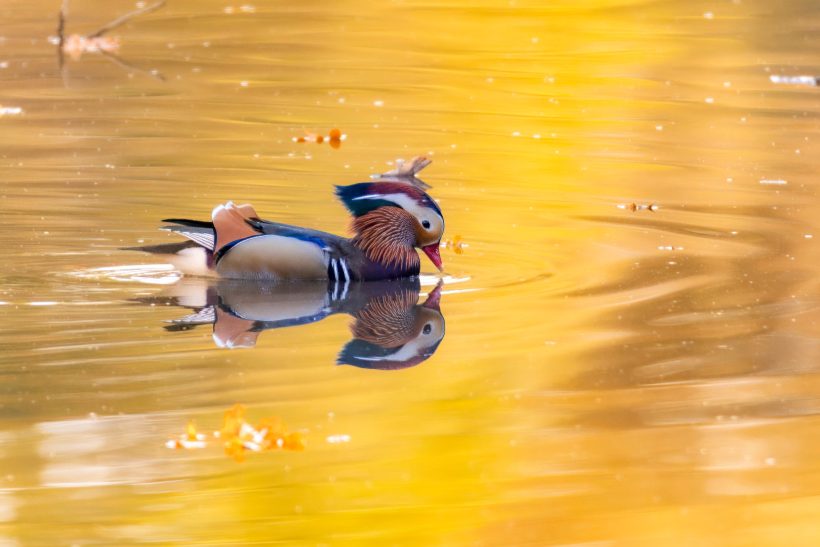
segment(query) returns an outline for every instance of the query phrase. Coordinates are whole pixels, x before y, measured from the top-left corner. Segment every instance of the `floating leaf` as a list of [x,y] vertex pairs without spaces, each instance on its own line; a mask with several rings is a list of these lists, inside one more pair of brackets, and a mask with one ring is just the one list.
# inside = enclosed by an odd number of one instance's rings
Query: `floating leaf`
[[209,445],[217,446],[221,443],[227,455],[237,461],[244,461],[247,452],[258,452],[274,450],[304,450],[306,441],[300,432],[289,432],[286,425],[280,417],[267,417],[259,421],[256,428],[245,419],[246,409],[242,404],[236,404],[224,412],[222,427],[209,438],[204,434],[198,432],[193,421],[189,421],[186,427],[186,432],[177,439],[172,439],[166,442],[166,447],[174,449],[185,449],[204,448]]

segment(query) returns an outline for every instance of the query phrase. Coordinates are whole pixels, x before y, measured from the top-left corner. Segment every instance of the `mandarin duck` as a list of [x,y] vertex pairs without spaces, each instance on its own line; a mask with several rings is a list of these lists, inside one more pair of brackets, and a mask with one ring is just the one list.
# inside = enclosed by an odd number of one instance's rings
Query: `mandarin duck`
[[221,279],[216,282],[199,278],[186,278],[167,289],[164,295],[137,299],[140,303],[174,305],[192,309],[194,313],[170,321],[167,331],[183,331],[202,325],[212,325],[214,342],[219,347],[232,349],[254,347],[261,331],[311,324],[336,314],[348,314],[354,319],[349,328],[353,337],[338,354],[337,363],[372,369],[393,370],[415,366],[434,354],[445,334],[445,321],[440,309],[442,282],[431,290],[423,302],[419,302],[420,286],[418,278],[350,284],[339,281],[332,283],[302,283],[274,285],[245,280]]
[[369,281],[410,277],[420,274],[420,260],[415,248],[420,248],[438,269],[442,269],[439,247],[444,228],[444,220],[440,208],[428,194],[413,184],[396,179],[336,187],[336,194],[354,217],[352,222],[353,238],[347,238],[316,230],[262,220],[251,205],[235,205],[229,202],[213,209],[211,222],[182,219],[165,219],[171,224],[162,228],[186,237],[188,242],[136,248],[143,251],[171,255],[169,261],[184,273],[228,278],[279,281],[294,280]]

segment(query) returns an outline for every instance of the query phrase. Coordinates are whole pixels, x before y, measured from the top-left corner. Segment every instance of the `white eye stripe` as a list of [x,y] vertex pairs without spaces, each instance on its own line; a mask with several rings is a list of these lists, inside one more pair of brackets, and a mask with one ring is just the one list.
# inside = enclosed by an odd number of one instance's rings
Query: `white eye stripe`
[[354,198],[353,201],[366,199],[373,200],[382,200],[392,202],[409,212],[418,218],[424,218],[426,211],[431,211],[440,217],[443,225],[443,218],[431,208],[420,206],[416,200],[402,193],[397,193],[393,194],[368,194]]

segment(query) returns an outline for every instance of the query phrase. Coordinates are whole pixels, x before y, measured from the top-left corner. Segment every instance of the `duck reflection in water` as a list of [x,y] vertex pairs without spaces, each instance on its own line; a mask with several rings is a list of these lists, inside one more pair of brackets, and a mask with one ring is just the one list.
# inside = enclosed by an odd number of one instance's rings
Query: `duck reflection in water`
[[246,348],[255,346],[260,333],[266,330],[310,324],[335,314],[348,314],[354,318],[349,328],[354,338],[346,344],[338,355],[337,363],[370,369],[393,370],[415,366],[431,357],[437,349],[445,334],[445,320],[440,310],[441,282],[420,302],[420,282],[415,279],[360,283],[314,283],[273,285],[237,280],[221,280],[217,282],[200,279],[184,279],[172,287],[170,294],[140,300],[146,303],[165,303],[193,309],[195,313],[171,321],[165,330],[180,331],[208,324],[213,325],[213,338],[217,346],[225,348]]

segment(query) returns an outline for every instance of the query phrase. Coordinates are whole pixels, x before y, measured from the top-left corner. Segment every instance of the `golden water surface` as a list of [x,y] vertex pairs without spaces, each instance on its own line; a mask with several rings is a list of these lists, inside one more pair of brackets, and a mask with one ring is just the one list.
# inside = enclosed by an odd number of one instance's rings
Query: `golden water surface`
[[[653,1],[607,0],[348,1],[176,0],[109,33],[121,39],[115,59],[92,51],[58,65],[56,31],[59,0],[1,0],[0,5],[0,375],[0,545],[237,545],[414,546],[507,545],[662,546],[816,545],[820,543],[820,204],[817,200],[820,147],[820,88],[771,82],[770,75],[820,75],[820,8],[815,0]],[[435,160],[423,173],[448,222],[440,310],[447,334],[429,358],[396,371],[336,365],[337,354],[352,339],[350,314],[338,313],[316,322],[243,335],[247,348],[222,348],[213,327],[165,328],[202,307],[172,293],[185,288],[149,256],[120,248],[178,240],[156,229],[164,217],[206,218],[218,202],[251,202],[265,218],[344,233],[349,218],[332,196],[333,185],[359,182],[419,153]],[[249,452],[238,462],[210,437],[234,403],[244,405],[250,422],[275,416],[304,438],[305,449]],[[71,0],[65,33],[85,35],[135,6],[131,1]],[[293,293],[262,290],[259,297],[220,292],[221,303],[264,304],[274,314]],[[210,438],[205,449],[169,449],[191,420]],[[308,133],[326,135],[334,127],[347,136],[339,147],[293,140]],[[435,289],[434,267],[424,258],[419,305]]]

